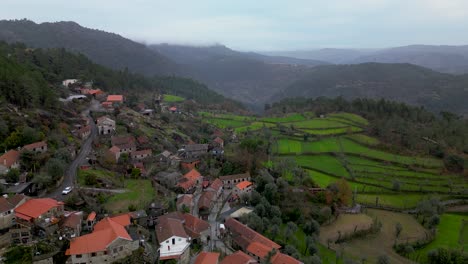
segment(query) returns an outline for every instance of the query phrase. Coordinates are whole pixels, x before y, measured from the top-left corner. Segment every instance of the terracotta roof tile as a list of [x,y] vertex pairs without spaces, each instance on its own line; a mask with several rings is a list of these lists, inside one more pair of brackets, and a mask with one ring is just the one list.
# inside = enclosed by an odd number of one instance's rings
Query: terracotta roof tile
[[19,162],[20,153],[18,151],[14,150],[10,150],[4,154],[0,156],[0,165],[2,165],[8,168],[10,168],[14,163]]
[[223,182],[218,178],[214,180],[211,184],[209,188],[210,188],[217,192],[218,191],[223,187]]
[[181,237],[184,238],[188,238],[188,236],[183,227],[182,221],[177,219],[171,218],[159,218],[159,222],[156,227],[156,233],[159,243],[161,243],[173,236]]
[[95,213],[94,211],[90,213],[87,218],[87,221],[94,221],[96,218],[96,211]]
[[15,214],[21,214],[27,216],[31,218],[36,218],[53,208],[58,207],[63,205],[63,203],[50,198],[41,198],[37,199],[32,199],[27,201],[23,204],[17,208],[15,210]]
[[248,255],[241,251],[238,251],[234,253],[225,257],[220,263],[221,264],[250,264],[257,263],[257,261]]
[[239,183],[235,186],[240,190],[242,190],[252,185],[253,184],[249,181],[244,181]]
[[220,253],[206,252],[201,252],[197,257],[194,263],[195,264],[218,264],[218,260],[220,255]]
[[268,254],[270,252],[274,249],[273,248],[266,245],[262,244],[258,242],[252,242],[247,246],[246,251],[256,256],[260,257],[260,259],[264,259]]
[[70,247],[67,251],[67,255],[87,254],[88,253],[105,251],[110,243],[119,238],[126,240],[132,241],[132,239],[124,227],[118,223],[107,217],[102,220],[95,226],[94,231],[90,234],[85,235],[74,239],[70,241]]
[[241,223],[233,218],[228,218],[225,223],[225,226],[232,232],[238,235],[238,237],[242,237],[246,239],[249,243],[257,242],[264,245],[268,246],[268,247],[277,249],[281,248],[281,246],[253,230],[247,226]]
[[211,208],[211,206],[214,200],[215,194],[215,192],[211,191],[206,191],[204,192],[203,192],[199,199],[198,206],[198,208]]
[[192,233],[197,235],[197,237],[201,235],[199,234],[203,232],[210,228],[210,224],[208,222],[198,218],[190,214],[184,214],[184,225],[186,229],[187,229]]
[[273,264],[302,264],[302,262],[288,255],[281,253],[277,253],[276,255],[272,257],[271,262]]
[[31,151],[35,149],[36,148],[44,147],[48,145],[47,144],[45,141],[39,141],[41,142],[36,142],[31,144],[25,145],[23,148]]
[[108,95],[107,97],[107,101],[110,102],[123,102],[123,95]]
[[152,154],[152,150],[150,149],[146,149],[144,150],[140,150],[134,151],[130,154],[133,156],[142,155],[150,155]]

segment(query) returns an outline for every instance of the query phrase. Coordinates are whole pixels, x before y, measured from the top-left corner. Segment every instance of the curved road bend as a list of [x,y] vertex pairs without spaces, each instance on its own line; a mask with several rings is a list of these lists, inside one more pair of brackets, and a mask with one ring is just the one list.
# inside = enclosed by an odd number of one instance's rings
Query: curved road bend
[[47,197],[62,201],[65,197],[62,193],[63,189],[68,186],[75,186],[76,179],[78,166],[82,164],[86,159],[92,149],[92,143],[94,139],[97,135],[97,127],[89,113],[90,109],[93,109],[96,102],[94,99],[91,103],[91,107],[84,111],[82,114],[86,115],[89,121],[91,128],[91,132],[89,137],[82,143],[81,148],[75,159],[72,162],[66,170],[65,173],[63,182],[52,192],[47,194],[46,197]]

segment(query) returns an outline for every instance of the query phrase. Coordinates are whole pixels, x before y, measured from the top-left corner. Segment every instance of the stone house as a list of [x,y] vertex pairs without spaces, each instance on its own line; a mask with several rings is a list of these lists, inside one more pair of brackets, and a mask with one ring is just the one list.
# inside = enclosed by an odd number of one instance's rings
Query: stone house
[[131,237],[126,228],[130,225],[130,217],[127,213],[116,217],[106,217],[95,225],[92,233],[72,239],[69,248],[66,252],[66,255],[71,256],[69,261],[74,264],[89,263],[111,263],[126,257],[139,248],[139,240]]
[[20,152],[16,150],[10,150],[0,156],[0,175],[2,174],[6,174],[11,169],[19,169],[20,167]]
[[23,149],[27,149],[26,150],[35,152],[42,153],[46,152],[48,148],[47,143],[46,141],[39,141],[41,142],[37,142],[27,145],[24,146]]
[[81,212],[71,212],[64,214],[64,217],[59,224],[60,228],[60,232],[62,236],[69,238],[72,238],[80,236],[82,229],[83,212],[79,211]]
[[234,187],[233,191],[236,195],[240,197],[241,196],[245,194],[250,194],[253,189],[253,186],[252,182],[248,181],[243,181],[239,183]]
[[91,132],[91,126],[87,125],[81,128],[76,132],[78,137],[81,139],[86,139],[90,136]]
[[231,189],[236,185],[241,182],[246,181],[250,181],[251,179],[250,173],[249,172],[245,172],[247,173],[241,174],[232,175],[220,176],[219,178],[223,183],[224,188],[227,189]]
[[189,256],[190,250],[190,238],[187,234],[183,226],[183,220],[178,219],[167,216],[163,216],[158,219],[158,223],[155,228],[157,238],[159,245],[159,260],[168,260],[173,259],[177,260],[182,263],[188,263]]
[[205,155],[208,151],[209,144],[190,144],[184,146],[181,151],[182,151],[184,157],[189,158],[196,158],[202,156],[200,155]]
[[13,226],[15,209],[19,206],[26,202],[28,198],[27,196],[20,194],[10,196],[6,195],[0,197],[0,230],[5,230]]
[[26,244],[32,241],[33,236],[32,229],[41,230],[46,233],[51,233],[58,229],[58,224],[64,213],[64,203],[50,198],[40,198],[38,199],[30,199],[15,209],[15,217],[14,215],[15,222],[10,231],[11,239],[13,244]]
[[142,160],[151,156],[152,154],[152,150],[150,149],[146,149],[144,150],[140,150],[131,152],[130,155],[133,160]]
[[96,121],[96,125],[97,125],[99,135],[106,135],[115,133],[116,127],[116,122],[107,116],[101,116],[103,117],[99,117]]

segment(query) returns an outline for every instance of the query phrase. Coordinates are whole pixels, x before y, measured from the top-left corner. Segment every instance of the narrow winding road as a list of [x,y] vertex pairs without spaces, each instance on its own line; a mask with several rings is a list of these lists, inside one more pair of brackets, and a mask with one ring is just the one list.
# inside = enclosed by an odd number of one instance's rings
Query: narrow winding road
[[61,201],[66,197],[62,193],[63,189],[68,186],[75,186],[76,179],[78,166],[85,162],[86,158],[92,150],[92,141],[96,138],[97,134],[97,128],[94,121],[90,115],[90,109],[95,108],[97,101],[93,100],[90,107],[82,113],[84,115],[88,118],[91,129],[91,133],[89,137],[82,143],[80,150],[76,157],[68,167],[65,172],[64,178],[61,184],[53,191],[45,196],[51,198]]

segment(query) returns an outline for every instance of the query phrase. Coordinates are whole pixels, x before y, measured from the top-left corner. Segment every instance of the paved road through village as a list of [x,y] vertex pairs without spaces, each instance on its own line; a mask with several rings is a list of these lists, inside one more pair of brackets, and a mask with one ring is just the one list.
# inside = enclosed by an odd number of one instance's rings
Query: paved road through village
[[85,162],[87,157],[92,149],[92,143],[97,135],[97,128],[93,120],[90,115],[90,109],[95,109],[97,101],[93,100],[89,109],[85,110],[82,114],[89,119],[89,123],[91,127],[91,134],[87,139],[83,141],[79,152],[76,157],[69,166],[66,170],[63,181],[55,190],[50,193],[46,195],[46,197],[53,198],[57,200],[62,200],[66,197],[62,193],[63,189],[68,186],[75,186],[76,179],[78,166],[79,166]]

